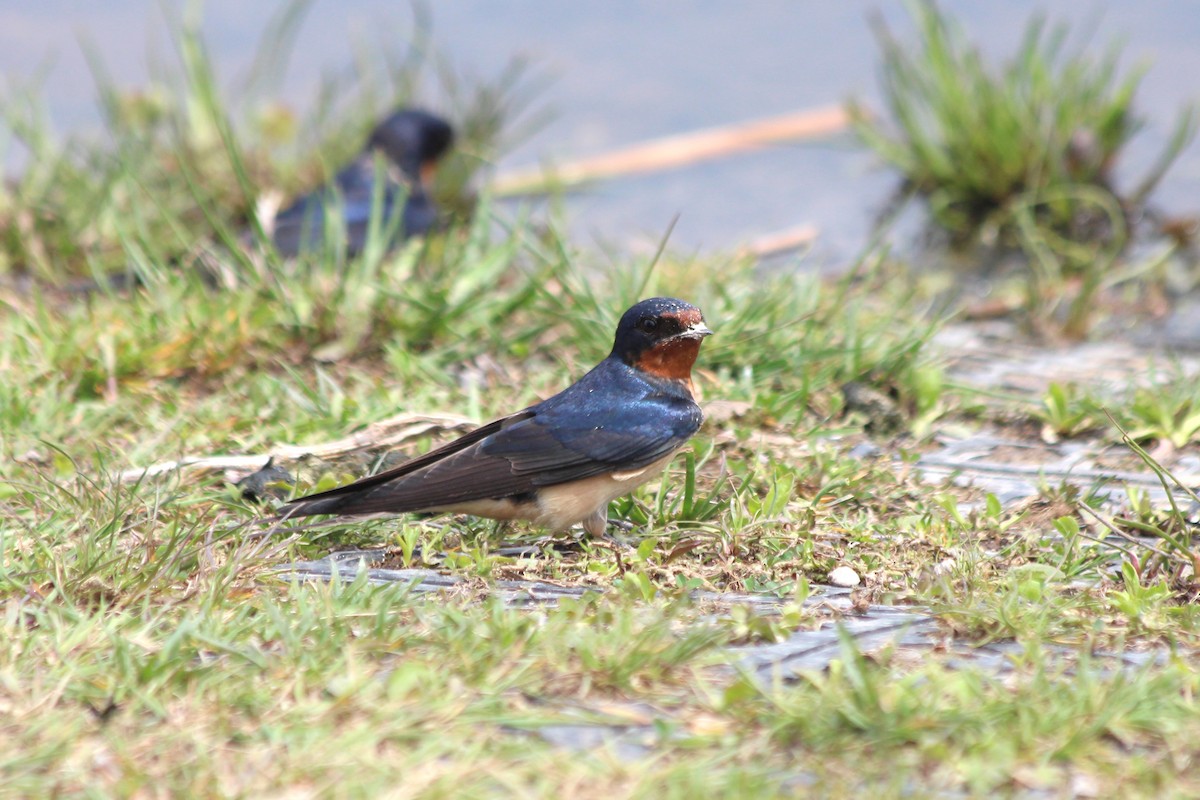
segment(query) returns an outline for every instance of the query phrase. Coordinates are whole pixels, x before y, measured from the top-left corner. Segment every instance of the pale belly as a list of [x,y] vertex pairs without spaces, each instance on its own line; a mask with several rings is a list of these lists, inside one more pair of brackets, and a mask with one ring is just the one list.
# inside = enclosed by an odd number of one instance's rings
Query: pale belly
[[538,489],[536,500],[518,502],[508,499],[487,499],[456,504],[453,508],[432,509],[467,514],[501,520],[526,520],[553,531],[562,531],[596,513],[605,511],[609,502],[631,492],[638,486],[660,475],[672,458],[673,454],[637,470],[621,471]]

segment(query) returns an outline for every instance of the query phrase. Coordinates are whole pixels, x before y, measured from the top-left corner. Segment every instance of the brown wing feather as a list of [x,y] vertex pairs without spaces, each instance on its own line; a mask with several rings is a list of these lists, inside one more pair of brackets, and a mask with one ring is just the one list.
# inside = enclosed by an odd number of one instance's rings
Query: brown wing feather
[[298,514],[342,514],[361,515],[377,513],[393,513],[454,508],[462,504],[485,499],[501,499],[530,493],[537,488],[531,476],[515,473],[510,460],[481,453],[478,443],[427,466],[418,473],[364,487],[351,483],[355,491],[299,504]]
[[[316,509],[337,505],[331,501],[352,495],[361,496],[368,494],[372,488],[403,477],[428,466],[447,459],[467,449],[507,426],[533,416],[532,410],[526,410],[505,418],[488,423],[441,447],[405,462],[391,469],[337,488],[295,499],[284,505],[281,511],[292,516],[330,512]],[[356,501],[355,513],[375,513],[365,509],[360,512]]]

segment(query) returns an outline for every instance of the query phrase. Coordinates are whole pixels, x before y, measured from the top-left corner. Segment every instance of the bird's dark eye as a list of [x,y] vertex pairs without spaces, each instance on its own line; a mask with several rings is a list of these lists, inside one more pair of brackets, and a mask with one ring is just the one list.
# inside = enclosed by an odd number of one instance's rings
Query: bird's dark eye
[[643,332],[651,332],[656,329],[658,322],[657,318],[649,317],[644,317],[639,321],[638,326]]

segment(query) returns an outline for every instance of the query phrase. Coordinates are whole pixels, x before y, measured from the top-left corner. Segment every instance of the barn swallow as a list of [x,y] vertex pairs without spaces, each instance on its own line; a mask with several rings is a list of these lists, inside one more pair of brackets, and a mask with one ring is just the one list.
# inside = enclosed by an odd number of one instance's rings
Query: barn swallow
[[411,109],[400,109],[376,126],[359,155],[336,175],[332,184],[300,198],[277,215],[272,236],[276,249],[284,257],[293,257],[302,251],[319,249],[322,245],[327,214],[340,214],[344,221],[347,256],[357,255],[365,246],[376,188],[376,153],[381,153],[399,172],[388,176],[382,191],[381,223],[386,226],[392,221],[401,197],[404,201],[398,228],[388,246],[393,246],[405,237],[423,234],[433,226],[437,218],[436,210],[429,196],[427,183],[438,160],[450,147],[454,138],[453,130],[447,122],[427,112]]
[[674,455],[700,427],[704,415],[696,402],[690,373],[704,337],[711,334],[698,307],[674,298],[651,298],[632,306],[619,320],[611,353],[578,381],[560,393],[512,415],[486,424],[450,443],[392,469],[339,488],[290,501],[280,509],[283,518],[321,514],[350,515],[419,512],[461,513],[501,520],[525,520],[556,532],[581,522],[588,535],[599,536],[606,532],[608,503],[660,474]]
[[[426,233],[437,222],[437,211],[428,193],[428,185],[438,161],[454,142],[454,131],[447,122],[427,112],[401,108],[375,127],[359,156],[336,175],[332,184],[302,197],[276,216],[272,236],[277,250],[283,257],[294,257],[301,251],[319,249],[323,244],[326,213],[341,213],[345,230],[347,256],[356,256],[365,246],[374,198],[376,177],[375,152],[381,153],[399,171],[397,176],[386,173],[379,219],[386,229],[393,219],[399,200],[405,198],[399,225],[393,226],[389,249],[405,238]],[[101,278],[72,281],[63,288],[69,294],[86,294],[99,290],[121,291],[142,286],[142,278],[130,267],[124,272],[114,272]],[[206,283],[215,286],[223,284],[221,258],[210,253],[191,262]],[[248,248],[254,241],[253,234],[246,229],[239,239]],[[173,259],[170,265],[181,266],[181,260]]]

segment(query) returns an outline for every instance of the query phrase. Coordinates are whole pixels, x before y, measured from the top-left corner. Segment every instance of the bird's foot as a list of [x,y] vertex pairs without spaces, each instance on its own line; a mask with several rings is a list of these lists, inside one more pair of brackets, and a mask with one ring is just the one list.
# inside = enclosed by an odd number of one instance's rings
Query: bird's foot
[[589,543],[611,550],[615,558],[618,572],[623,577],[626,573],[626,569],[622,554],[622,550],[631,550],[634,548],[630,544],[617,539],[609,534],[605,533],[598,536],[592,537]]
[[550,536],[544,537],[538,540],[539,546],[561,553],[573,553],[581,551],[584,540],[568,533],[567,535]]
[[598,536],[592,537],[592,541],[599,542],[603,542],[612,546],[627,550],[631,550],[636,549],[637,544],[626,538],[618,536],[612,533],[605,531]]

